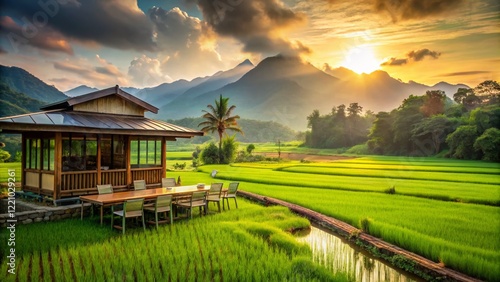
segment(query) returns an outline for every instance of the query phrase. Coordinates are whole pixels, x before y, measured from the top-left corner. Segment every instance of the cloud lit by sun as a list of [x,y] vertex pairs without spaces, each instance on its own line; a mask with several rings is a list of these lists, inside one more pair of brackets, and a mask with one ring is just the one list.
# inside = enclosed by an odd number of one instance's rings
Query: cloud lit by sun
[[361,45],[350,49],[347,53],[344,60],[341,64],[342,66],[347,68],[359,74],[364,73],[368,74],[380,68],[380,62],[376,58],[372,47],[368,45]]

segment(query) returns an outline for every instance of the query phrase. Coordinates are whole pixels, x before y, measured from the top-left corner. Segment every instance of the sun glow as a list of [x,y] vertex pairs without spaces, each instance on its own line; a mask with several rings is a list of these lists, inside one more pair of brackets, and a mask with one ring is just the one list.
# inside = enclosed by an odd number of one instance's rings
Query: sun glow
[[341,65],[359,74],[364,73],[370,73],[380,68],[380,62],[376,58],[373,50],[371,46],[366,45],[362,45],[350,49],[346,55],[344,62]]

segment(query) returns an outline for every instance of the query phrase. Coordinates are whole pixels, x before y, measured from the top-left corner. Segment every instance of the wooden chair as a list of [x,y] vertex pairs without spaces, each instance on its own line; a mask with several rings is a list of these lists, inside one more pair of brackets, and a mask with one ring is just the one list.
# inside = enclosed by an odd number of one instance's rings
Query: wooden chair
[[167,222],[166,212],[169,212],[169,216],[170,224],[173,224],[172,205],[172,195],[162,195],[164,196],[159,196],[157,197],[153,206],[145,206],[144,209],[145,212],[153,212],[155,215],[155,219],[156,229],[158,229],[158,223],[160,222],[158,219],[158,215],[159,213],[163,213],[165,218],[161,223],[163,223]]
[[182,207],[188,210],[188,218],[192,218],[192,209],[196,207],[199,207],[200,213],[201,216],[202,212],[202,207],[204,210],[206,215],[206,207],[207,203],[206,198],[206,192],[204,191],[197,191],[192,193],[191,197],[187,200],[180,201],[176,202],[176,206],[178,207]]
[[223,183],[212,183],[208,192],[207,199],[207,206],[208,208],[208,203],[211,202],[217,203],[219,213],[221,212],[221,208],[220,203],[221,200]]
[[146,188],[146,184],[145,180],[134,180],[134,190],[145,190]]
[[[97,185],[98,194],[111,194],[113,193],[113,189],[111,184],[104,184],[102,185]],[[105,206],[113,206],[110,204],[108,205],[101,205],[100,210],[100,223],[102,226],[103,222],[103,210]],[[92,208],[92,212],[93,214],[93,210]]]
[[235,202],[236,208],[238,208],[237,199],[237,192],[239,184],[238,182],[232,182],[234,183],[230,183],[229,186],[228,190],[222,197],[223,205],[223,209],[225,209],[224,202],[224,200],[226,200],[228,205],[228,209],[230,209],[229,202],[229,198],[233,198]]
[[[143,209],[144,199],[135,199],[131,200],[126,200],[123,205],[123,210],[118,211],[114,211],[114,206],[112,206],[112,210],[111,225],[112,228],[122,229],[122,233],[125,234],[126,220],[128,218],[135,218],[142,217],[142,222],[143,228],[145,231],[145,226],[144,213]],[[114,216],[117,215],[122,217],[122,226],[114,225]]]
[[176,183],[175,178],[162,178],[162,187],[175,187],[176,185]]

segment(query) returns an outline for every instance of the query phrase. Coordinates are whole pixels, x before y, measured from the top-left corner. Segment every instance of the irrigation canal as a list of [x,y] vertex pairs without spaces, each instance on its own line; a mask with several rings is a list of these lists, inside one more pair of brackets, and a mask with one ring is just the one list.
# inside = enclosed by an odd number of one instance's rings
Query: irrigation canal
[[317,263],[324,266],[333,273],[339,272],[343,272],[355,278],[355,281],[366,282],[374,282],[385,281],[398,282],[425,281],[416,276],[394,268],[375,258],[365,251],[355,245],[350,244],[344,240],[313,225],[309,234],[301,237],[297,237],[299,241],[307,243],[311,247],[313,255],[313,260]]

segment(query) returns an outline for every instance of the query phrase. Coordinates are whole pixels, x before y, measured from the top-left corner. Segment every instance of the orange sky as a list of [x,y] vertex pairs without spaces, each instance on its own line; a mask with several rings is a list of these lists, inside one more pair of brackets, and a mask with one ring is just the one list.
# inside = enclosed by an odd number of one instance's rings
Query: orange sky
[[53,5],[42,6],[36,1],[24,3],[14,0],[6,0],[0,13],[0,64],[21,67],[63,91],[83,84],[99,88],[116,85],[140,87],[153,86],[182,78],[191,79],[231,68],[248,57],[256,64],[265,57],[281,53],[298,54],[322,70],[327,63],[330,68],[345,66],[359,72],[380,69],[405,82],[411,80],[430,85],[443,81],[451,83],[464,83],[472,87],[485,80],[498,80],[500,65],[500,36],[499,3],[495,0],[451,0],[447,1],[427,0],[369,0],[347,1],[323,0],[302,1],[294,0],[232,0],[206,1],[114,0],[93,2],[71,1],[60,4],[54,0],[45,2]]

